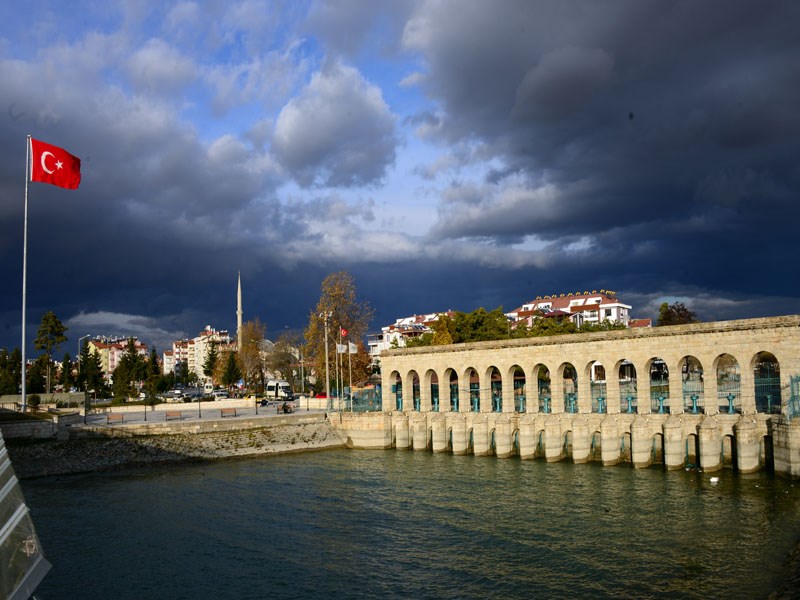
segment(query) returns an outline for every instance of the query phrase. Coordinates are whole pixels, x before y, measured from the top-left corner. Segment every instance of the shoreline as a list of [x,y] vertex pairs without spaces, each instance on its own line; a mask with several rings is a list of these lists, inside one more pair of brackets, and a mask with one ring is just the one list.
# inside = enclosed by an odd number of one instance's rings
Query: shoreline
[[74,438],[63,441],[51,440],[33,443],[7,440],[6,445],[15,474],[21,480],[53,476],[107,471],[112,469],[164,464],[216,460],[302,452],[346,447],[345,443],[327,422],[265,425],[261,427],[226,431],[195,433],[180,433],[122,436],[118,435]]

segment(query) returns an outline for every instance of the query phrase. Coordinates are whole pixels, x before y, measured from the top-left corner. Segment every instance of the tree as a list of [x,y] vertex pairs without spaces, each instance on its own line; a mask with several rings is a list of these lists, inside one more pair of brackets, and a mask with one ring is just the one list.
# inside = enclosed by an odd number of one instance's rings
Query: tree
[[18,347],[10,353],[4,349],[0,350],[0,395],[9,394],[16,394],[20,392],[21,378],[21,353]]
[[329,274],[322,283],[320,298],[315,308],[309,315],[309,322],[305,331],[307,363],[311,364],[317,379],[317,385],[325,390],[325,324],[327,320],[329,355],[328,369],[332,382],[335,375],[335,364],[336,350],[334,344],[339,341],[341,329],[346,330],[348,340],[361,340],[366,334],[374,312],[367,302],[358,300],[353,277],[345,271]]
[[263,388],[265,376],[264,371],[264,362],[262,358],[262,347],[266,330],[266,326],[257,318],[243,324],[240,334],[238,355],[240,367],[243,373],[247,387],[252,389],[254,385],[260,384]]
[[61,343],[66,342],[67,338],[64,334],[68,330],[51,310],[43,315],[34,344],[36,350],[44,350],[47,357],[46,382],[46,393],[50,393],[50,379],[52,356],[54,350],[58,349]]
[[127,348],[113,374],[113,379],[114,399],[119,400],[136,395],[138,395],[137,384],[145,380],[147,376],[147,362],[138,352],[135,342],[133,338],[129,338]]
[[289,381],[293,387],[299,388],[294,380],[295,371],[299,375],[298,363],[299,359],[296,354],[300,341],[297,337],[284,333],[276,341],[272,350],[268,355],[266,361],[267,370],[282,379]]
[[225,365],[220,378],[222,384],[229,389],[235,385],[242,378],[242,373],[237,360],[237,353],[233,352],[228,352],[224,365]]
[[68,392],[72,386],[74,382],[72,371],[71,357],[69,353],[66,353],[61,364],[60,383],[63,387],[63,391]]
[[685,324],[699,322],[694,312],[687,308],[683,303],[679,302],[672,304],[665,302],[660,305],[657,326],[661,326]]
[[218,359],[217,343],[212,340],[209,347],[203,366],[203,372],[206,377],[210,378],[213,386],[214,382],[214,372],[216,368]]
[[105,380],[103,375],[101,359],[98,353],[90,351],[87,343],[84,343],[79,359],[79,371],[77,379],[78,386],[86,391],[94,390],[95,396],[100,395],[105,396],[106,387]]

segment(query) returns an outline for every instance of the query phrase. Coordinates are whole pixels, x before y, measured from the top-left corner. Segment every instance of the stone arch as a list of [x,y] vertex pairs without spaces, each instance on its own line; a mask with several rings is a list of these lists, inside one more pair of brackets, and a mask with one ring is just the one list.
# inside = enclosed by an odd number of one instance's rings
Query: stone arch
[[429,369],[426,373],[425,378],[426,386],[430,391],[430,410],[433,412],[439,412],[440,408],[440,399],[439,380],[438,375],[435,370]]
[[533,452],[533,458],[545,458],[547,455],[545,438],[544,433],[544,429],[540,429],[536,431],[536,437],[534,438],[536,441],[536,446]]
[[421,391],[420,378],[416,370],[410,370],[407,376],[407,381],[410,385],[411,393],[411,410],[417,412],[421,412]]
[[620,359],[615,366],[615,371],[618,377],[618,382],[620,393],[620,413],[635,413],[638,411],[637,394],[638,383],[635,365],[630,361],[626,359]]
[[693,414],[700,414],[705,413],[704,384],[703,366],[699,359],[691,355],[687,355],[680,359],[679,363],[679,367],[681,375],[683,406],[685,412]]
[[487,371],[485,379],[489,382],[489,399],[491,412],[499,413],[503,411],[503,403],[502,399],[503,385],[503,378],[498,368],[492,365]]
[[512,448],[513,450],[512,455],[520,456],[521,455],[519,439],[520,435],[519,428],[513,430],[512,435]]
[[619,460],[622,462],[632,463],[632,436],[630,432],[623,432],[620,438],[620,447]]
[[752,361],[756,412],[770,414],[780,414],[782,401],[780,379],[780,364],[776,357],[770,352],[762,351],[755,355]]
[[403,387],[402,378],[398,371],[393,371],[390,376],[391,390],[395,399],[395,410],[402,411],[403,409]]
[[699,469],[700,466],[699,461],[700,454],[699,437],[696,433],[691,433],[686,437],[685,444],[685,467],[692,469]]
[[664,454],[665,456],[664,447],[664,435],[660,432],[654,434],[651,439],[651,464],[658,464],[665,465]]
[[670,408],[669,370],[666,362],[661,357],[653,357],[647,363],[647,372],[649,375],[650,413],[669,414]]
[[572,459],[573,457],[573,434],[572,430],[568,430],[563,434],[562,457]]
[[549,413],[553,412],[552,397],[552,385],[550,372],[547,366],[540,363],[535,366],[533,372],[533,377],[536,382],[536,387],[538,402],[538,410],[542,413]]
[[722,459],[722,466],[731,468],[734,470],[738,470],[738,460],[736,439],[734,435],[728,434],[722,437],[721,449]]
[[470,453],[474,454],[474,432],[473,428],[469,428],[467,434],[467,444],[466,453],[468,454]]
[[606,370],[603,364],[596,360],[588,363],[584,371],[584,375],[590,383],[591,413],[607,413],[607,401]]
[[519,413],[526,413],[526,379],[524,369],[518,365],[513,365],[509,370],[507,377],[508,380],[512,381],[512,385],[514,402],[514,412]]
[[449,411],[456,412],[460,412],[459,391],[459,378],[455,369],[450,368],[445,371],[444,377],[444,381],[447,382],[448,387],[447,396],[447,404]]
[[774,456],[773,439],[772,435],[769,434],[762,436],[759,446],[759,460],[760,466],[769,472],[774,472]]
[[467,384],[469,403],[469,412],[474,412],[478,413],[481,411],[480,392],[480,377],[476,369],[472,367],[468,367],[465,371],[464,379]]
[[445,450],[449,452],[453,452],[453,427],[448,427],[446,433]]
[[491,428],[488,433],[488,455],[496,455],[497,453],[496,428]]
[[601,462],[602,460],[602,434],[599,430],[595,430],[592,434],[590,442],[590,451],[589,460]]
[[563,387],[563,411],[567,413],[574,413],[578,412],[578,374],[576,369],[572,363],[568,362],[563,362],[558,369],[558,375]]
[[732,413],[741,412],[741,374],[739,364],[735,357],[729,354],[724,353],[719,355],[714,362],[714,373],[716,374],[717,392],[717,402],[720,413]]

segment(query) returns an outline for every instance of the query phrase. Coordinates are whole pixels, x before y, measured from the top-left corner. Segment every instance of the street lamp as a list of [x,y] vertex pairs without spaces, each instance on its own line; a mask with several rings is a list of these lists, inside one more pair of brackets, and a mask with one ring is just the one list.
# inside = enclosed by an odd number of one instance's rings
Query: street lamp
[[328,334],[328,320],[332,315],[332,311],[328,311],[319,314],[319,317],[324,319],[324,334],[325,350],[326,372],[326,404],[331,406],[330,391],[329,364]]

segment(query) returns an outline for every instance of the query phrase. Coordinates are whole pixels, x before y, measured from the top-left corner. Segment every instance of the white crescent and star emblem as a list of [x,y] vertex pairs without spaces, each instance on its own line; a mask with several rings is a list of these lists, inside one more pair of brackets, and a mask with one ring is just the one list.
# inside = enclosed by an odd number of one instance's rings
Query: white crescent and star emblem
[[57,160],[55,164],[55,170],[48,169],[46,162],[46,158],[48,155],[54,158],[56,157],[50,151],[44,151],[41,156],[41,167],[46,173],[51,174],[56,170],[60,170],[63,166],[62,162]]

